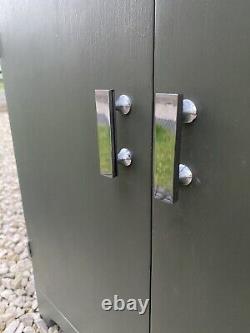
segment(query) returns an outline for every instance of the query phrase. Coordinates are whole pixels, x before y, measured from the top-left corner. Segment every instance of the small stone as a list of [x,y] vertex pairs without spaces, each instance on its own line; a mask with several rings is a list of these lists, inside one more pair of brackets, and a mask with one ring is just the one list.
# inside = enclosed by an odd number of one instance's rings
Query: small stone
[[32,315],[35,322],[41,319],[41,317],[39,313],[35,312],[33,312]]
[[15,317],[18,318],[23,315],[24,315],[25,311],[23,308],[17,307],[16,312],[16,313]]
[[15,274],[14,273],[10,273],[10,272],[6,274],[5,273],[4,277],[14,279],[15,278]]
[[4,290],[1,294],[1,297],[7,299],[12,295],[13,295],[13,291],[8,289]]
[[38,307],[38,303],[36,299],[32,302],[32,309],[35,311]]
[[7,232],[8,230],[8,233],[12,234],[16,233],[17,229],[14,227],[10,227],[12,228],[8,228]]
[[6,323],[10,321],[11,320],[15,319],[15,313],[5,313],[1,315],[0,316],[0,322],[4,322]]
[[17,270],[17,265],[15,264],[10,267],[10,271],[11,273],[15,273]]
[[0,258],[4,258],[6,256],[7,252],[7,250],[5,249],[1,249],[0,252]]
[[36,321],[36,324],[38,328],[40,331],[40,333],[48,333],[48,328],[44,320],[42,319],[38,319],[40,320]]
[[24,328],[24,324],[21,322],[17,328],[15,332],[16,333],[22,333]]
[[27,271],[24,271],[22,275],[24,277],[29,278],[30,277],[30,273],[27,269]]
[[29,326],[28,326],[24,328],[23,331],[25,333],[35,333],[35,331],[33,327]]
[[19,254],[23,252],[25,248],[25,245],[21,242],[19,242],[15,247],[14,251],[15,251],[16,254]]
[[26,278],[22,278],[21,281],[21,285],[24,289],[26,287],[28,283],[28,279]]
[[20,241],[20,236],[17,232],[16,234],[13,234],[15,235],[11,238],[12,242],[17,243]]
[[32,296],[33,295],[35,291],[33,283],[29,282],[27,285],[26,289],[27,295]]
[[15,289],[19,289],[21,287],[22,279],[22,275],[20,274],[18,274],[12,282],[12,288]]
[[29,258],[29,256],[30,258],[29,253],[27,249],[23,249],[25,250],[20,254],[20,259],[22,259]]
[[14,305],[18,307],[22,307],[25,302],[25,297],[24,296],[21,296],[17,297],[14,301]]
[[6,323],[4,322],[0,322],[0,332],[3,332],[6,326]]
[[32,265],[30,259],[22,259],[24,260],[20,260],[17,264],[17,268],[19,272],[22,272],[28,270],[32,268]]
[[8,248],[9,248],[9,247],[12,243],[10,240],[9,241],[7,237],[5,244],[5,247]]
[[6,304],[2,302],[0,304],[0,314],[3,314],[5,311],[7,307],[8,303]]
[[9,269],[7,265],[5,264],[1,264],[0,267],[0,275],[4,275],[4,274],[8,273]]
[[21,296],[25,294],[26,293],[24,289],[18,289],[16,290],[15,291],[16,295]]
[[25,326],[32,326],[34,319],[33,321],[33,317],[32,313],[27,313],[20,317],[20,321],[23,323],[24,323]]
[[8,278],[3,278],[2,281],[2,285],[7,289],[11,289],[12,281],[12,279]]
[[[15,298],[16,300],[16,296],[13,292],[13,294],[10,294],[8,297],[8,301],[10,302],[14,302]],[[12,290],[7,290],[10,291],[12,292]]]
[[26,310],[31,308],[32,304],[32,302],[31,301],[27,301],[23,304],[23,308],[26,309]]
[[16,307],[12,304],[10,304],[7,308],[5,313],[8,314],[6,313],[10,313],[14,315],[16,314]]
[[58,330],[57,326],[53,326],[48,329],[48,333],[58,333]]
[[8,258],[8,264],[9,268],[17,263],[16,262],[14,259],[12,260]]
[[14,333],[17,328],[19,325],[19,320],[15,320],[13,321],[9,324],[8,324],[3,333]]

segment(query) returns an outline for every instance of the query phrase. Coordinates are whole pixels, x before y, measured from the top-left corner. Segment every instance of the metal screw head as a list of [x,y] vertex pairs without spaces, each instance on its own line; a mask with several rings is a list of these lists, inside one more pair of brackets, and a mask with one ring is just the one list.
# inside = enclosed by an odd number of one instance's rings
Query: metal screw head
[[189,167],[183,164],[179,164],[179,181],[182,185],[186,186],[189,185],[192,181],[192,176],[193,178],[192,172]]
[[184,99],[183,102],[183,110],[182,114],[183,118],[183,122],[187,124],[190,123],[191,123],[196,119],[197,115],[197,110],[196,106],[192,101],[188,99]]
[[131,165],[132,161],[132,153],[129,149],[125,148],[122,148],[119,152],[117,156],[117,159],[119,163],[127,167]]
[[115,106],[116,110],[125,115],[126,115],[130,112],[132,104],[132,101],[130,97],[126,95],[120,95],[116,101]]

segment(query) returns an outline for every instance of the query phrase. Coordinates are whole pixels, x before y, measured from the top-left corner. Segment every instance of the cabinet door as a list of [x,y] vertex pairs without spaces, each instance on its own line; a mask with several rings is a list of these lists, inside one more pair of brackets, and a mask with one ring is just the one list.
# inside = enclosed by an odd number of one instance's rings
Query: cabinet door
[[208,1],[192,0],[156,0],[155,57],[155,93],[182,93],[184,97],[192,100],[198,108],[198,117],[192,125],[183,126],[180,161],[188,165],[193,171],[193,183],[188,187],[180,188],[179,199],[175,204],[167,204],[157,200],[153,200],[153,239],[152,310],[151,327],[152,333],[170,332],[175,333],[232,333],[249,330],[250,324],[249,308],[250,304],[250,266],[249,262],[250,244],[249,201],[250,163],[249,132],[250,114],[249,109],[250,81],[249,58],[250,22],[249,18],[250,4],[249,0],[212,0]]
[[[42,315],[57,321],[67,332],[129,332],[144,333],[149,331],[149,310],[143,316],[134,311],[103,311],[100,304],[104,298],[112,299],[115,294],[126,300],[131,297],[144,299],[149,298],[150,282],[151,198],[151,139],[153,88],[153,37],[154,5],[152,0],[133,1],[73,0],[53,1],[28,0],[24,2],[3,0],[0,17],[2,64],[25,214],[32,247],[36,286]],[[126,146],[134,152],[134,160],[130,168],[118,166],[118,177],[111,179],[100,175],[98,153],[95,89],[114,89],[117,97],[123,93],[133,98],[132,110],[128,116],[116,115],[117,151]]]

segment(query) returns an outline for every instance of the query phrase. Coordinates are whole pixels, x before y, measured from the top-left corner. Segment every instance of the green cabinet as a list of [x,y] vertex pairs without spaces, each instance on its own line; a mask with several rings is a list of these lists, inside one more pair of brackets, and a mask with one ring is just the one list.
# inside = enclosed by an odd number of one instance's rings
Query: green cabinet
[[[248,138],[250,116],[248,111],[250,79],[249,71],[250,3],[246,0],[199,1],[195,0],[128,0],[122,1],[82,0],[16,1],[2,0],[0,17],[1,59],[25,215],[32,248],[36,286],[41,314],[47,319],[53,319],[67,332],[116,333],[134,332],[209,333],[234,333],[240,329],[246,331],[250,325],[249,309],[250,303],[249,285],[250,275],[249,255],[250,247],[249,203],[250,157]],[[179,199],[173,204],[154,199],[153,186],[154,102],[156,93],[181,94],[194,102],[198,110],[197,120],[189,125],[182,125],[182,140],[179,154],[181,162],[189,166],[193,174],[193,181],[189,187],[179,186]],[[127,116],[117,113],[115,122],[117,151],[127,146],[134,154],[132,165],[127,168],[119,164],[117,178],[100,176],[95,93],[96,89],[105,90],[114,89],[116,96],[124,94],[132,97],[132,110]],[[104,311],[101,306],[103,299],[113,299],[115,294],[124,299],[150,299],[151,303],[143,316],[136,311]]]

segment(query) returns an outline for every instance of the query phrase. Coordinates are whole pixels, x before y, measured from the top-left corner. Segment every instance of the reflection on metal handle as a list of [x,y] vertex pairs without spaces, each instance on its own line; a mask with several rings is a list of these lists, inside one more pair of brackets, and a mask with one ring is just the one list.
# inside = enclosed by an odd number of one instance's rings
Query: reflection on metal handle
[[126,95],[122,95],[118,97],[117,101],[115,103],[115,95],[114,90],[95,90],[96,107],[97,117],[97,128],[98,138],[99,154],[100,170],[100,174],[106,176],[110,178],[117,176],[117,162],[126,166],[130,166],[132,162],[132,155],[131,151],[126,148],[122,148],[118,154],[116,154],[115,122],[115,112],[119,111],[120,113],[125,115],[129,113],[131,109],[132,101],[130,97]]
[[95,90],[96,105],[97,119],[97,128],[99,151],[100,174],[112,178],[117,175],[116,158],[115,135],[115,117],[114,94],[114,90]]
[[157,93],[155,97],[154,134],[154,196],[156,198],[169,203],[174,203],[177,199],[177,194],[178,176],[179,172],[178,168],[179,164],[181,124],[182,110],[183,99],[182,95],[177,94]]
[[155,99],[154,130],[154,197],[168,203],[174,203],[178,198],[178,184],[179,182],[184,185],[190,184],[192,180],[192,172],[187,166],[180,164],[181,129],[183,120],[184,123],[190,123],[196,118],[197,114],[196,108],[193,102],[189,100],[183,100],[182,95],[178,94],[156,93]]

